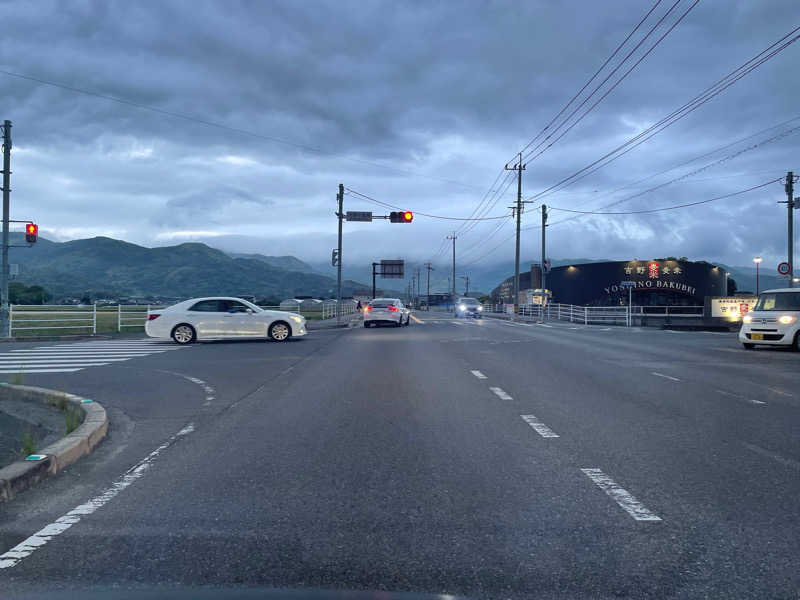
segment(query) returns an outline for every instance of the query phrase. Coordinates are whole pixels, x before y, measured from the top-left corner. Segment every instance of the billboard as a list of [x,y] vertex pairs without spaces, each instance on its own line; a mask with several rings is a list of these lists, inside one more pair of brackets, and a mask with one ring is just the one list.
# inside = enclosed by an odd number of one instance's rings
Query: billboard
[[754,296],[752,297],[714,297],[710,298],[711,317],[722,318],[726,318],[736,320],[740,320],[743,315],[753,309],[758,298]]

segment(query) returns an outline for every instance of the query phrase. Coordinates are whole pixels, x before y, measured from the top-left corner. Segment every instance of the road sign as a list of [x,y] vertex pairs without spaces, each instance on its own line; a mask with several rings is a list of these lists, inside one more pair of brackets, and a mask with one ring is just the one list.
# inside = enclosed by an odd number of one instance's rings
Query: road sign
[[373,217],[371,211],[346,211],[345,221],[371,222]]
[[779,274],[784,275],[788,275],[790,272],[790,266],[788,262],[780,262],[777,268]]
[[339,261],[338,249],[333,249],[332,251],[331,262],[332,266],[337,266]]
[[545,260],[543,264],[543,270],[545,274],[550,273],[551,269],[551,264],[550,260]]
[[404,260],[381,260],[381,278],[404,278]]
[[626,288],[632,288],[636,286],[635,282],[631,281],[623,281],[619,283],[619,287]]

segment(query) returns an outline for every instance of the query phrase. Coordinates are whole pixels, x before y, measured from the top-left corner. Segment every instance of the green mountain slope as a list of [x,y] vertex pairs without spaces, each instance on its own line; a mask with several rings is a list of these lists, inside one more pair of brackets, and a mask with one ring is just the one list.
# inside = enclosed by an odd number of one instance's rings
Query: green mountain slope
[[[236,258],[200,243],[187,243],[169,247],[147,248],[126,242],[104,237],[58,243],[40,238],[32,248],[11,248],[10,262],[21,264],[20,282],[40,284],[56,296],[77,295],[89,291],[99,291],[128,296],[155,296],[181,298],[195,296],[249,294],[282,298],[297,295],[330,296],[335,294],[336,280],[324,276],[282,269],[255,258]],[[365,285],[346,280],[342,292],[346,295]],[[20,243],[21,239],[15,238],[14,243]]]
[[260,254],[228,253],[232,258],[244,258],[258,260],[270,265],[281,268],[286,270],[310,273],[315,270],[308,264],[293,256],[268,256]]

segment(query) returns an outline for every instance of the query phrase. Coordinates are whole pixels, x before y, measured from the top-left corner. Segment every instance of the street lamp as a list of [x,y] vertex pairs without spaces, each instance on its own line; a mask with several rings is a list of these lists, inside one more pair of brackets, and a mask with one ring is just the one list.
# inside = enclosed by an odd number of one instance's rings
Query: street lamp
[[763,260],[763,258],[759,256],[753,258],[753,261],[756,265],[756,295],[760,294],[759,293],[759,265]]

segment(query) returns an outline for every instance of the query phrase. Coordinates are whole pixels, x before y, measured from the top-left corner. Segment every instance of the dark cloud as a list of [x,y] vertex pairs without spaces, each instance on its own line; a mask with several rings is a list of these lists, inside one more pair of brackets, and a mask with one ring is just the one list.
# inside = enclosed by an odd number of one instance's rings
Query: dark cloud
[[[0,5],[0,15],[13,24],[0,39],[0,68],[292,142],[283,144],[0,74],[3,117],[14,121],[14,213],[39,218],[43,234],[65,239],[103,233],[150,245],[200,238],[258,251],[296,255],[312,261],[325,260],[335,238],[334,195],[339,182],[393,204],[439,215],[469,216],[502,165],[548,121],[599,66],[651,5],[633,1],[555,3],[543,1],[522,3],[424,2],[8,2]],[[790,31],[794,0],[701,2],[655,51],[577,127],[529,166],[525,174],[526,196],[541,191],[638,133]],[[791,47],[685,119],[612,164],[544,200],[561,208],[600,207],[725,156],[724,151],[611,195],[611,191],[798,115],[796,68],[798,47]],[[755,252],[772,261],[783,256],[782,186],[700,207],[650,216],[584,217],[550,228],[551,255],[619,258],[677,254],[746,265]],[[619,205],[631,209],[696,201],[755,185],[792,169],[797,171],[796,134],[746,153],[688,179]],[[365,263],[388,254],[421,261],[435,254],[444,236],[461,224],[418,217],[412,226],[346,224],[347,258]],[[510,225],[486,241],[497,223],[487,221],[462,236],[463,262],[477,261],[511,233]],[[482,262],[507,261],[514,245],[509,240]],[[533,229],[522,240],[526,254],[537,256],[538,231]],[[513,185],[490,213],[502,214],[514,198]],[[348,195],[347,208],[385,210]],[[537,215],[531,206],[525,223],[536,225]]]

